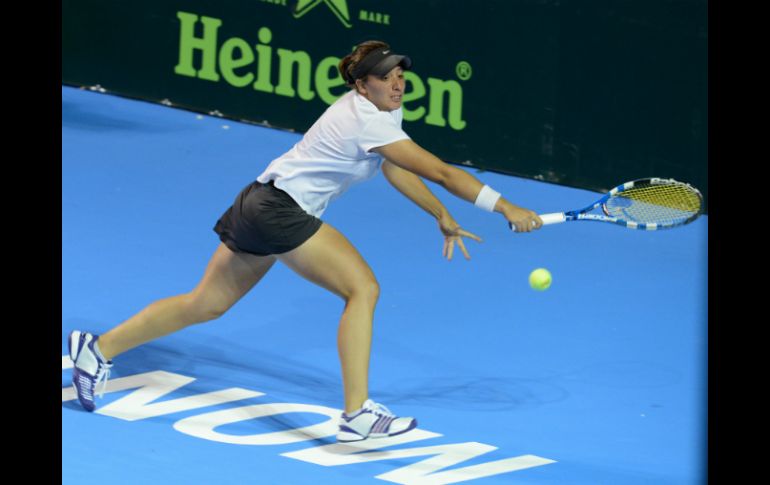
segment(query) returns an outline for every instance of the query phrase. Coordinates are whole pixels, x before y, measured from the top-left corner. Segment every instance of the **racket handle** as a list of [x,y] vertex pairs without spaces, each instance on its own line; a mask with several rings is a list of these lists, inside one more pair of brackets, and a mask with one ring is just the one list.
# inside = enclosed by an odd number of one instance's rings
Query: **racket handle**
[[566,220],[566,215],[560,211],[559,213],[555,213],[543,214],[539,215],[540,219],[543,221],[543,225],[547,225],[565,222]]
[[[566,220],[566,215],[561,212],[557,213],[541,214],[539,216],[543,223],[543,225],[547,225],[565,222]],[[509,222],[510,229],[515,232],[516,228]]]

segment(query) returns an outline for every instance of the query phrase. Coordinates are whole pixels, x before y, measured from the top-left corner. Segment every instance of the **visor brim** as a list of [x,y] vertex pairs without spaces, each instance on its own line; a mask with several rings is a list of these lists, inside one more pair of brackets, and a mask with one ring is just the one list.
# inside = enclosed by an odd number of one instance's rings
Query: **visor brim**
[[405,70],[410,69],[412,62],[409,56],[393,54],[380,61],[375,67],[370,70],[368,74],[379,76],[383,76],[390,72],[394,68],[399,65]]

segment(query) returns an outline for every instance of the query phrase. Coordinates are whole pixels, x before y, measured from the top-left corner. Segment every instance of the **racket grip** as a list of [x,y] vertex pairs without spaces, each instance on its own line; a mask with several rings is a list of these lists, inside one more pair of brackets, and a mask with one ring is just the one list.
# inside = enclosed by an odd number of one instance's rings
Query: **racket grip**
[[566,215],[560,211],[559,213],[555,213],[543,214],[539,215],[540,219],[543,221],[543,225],[547,225],[565,222],[566,220]]
[[[558,213],[540,214],[539,216],[543,223],[543,225],[547,225],[565,222],[566,220],[566,215],[560,212]],[[512,231],[516,232],[516,228],[510,222],[509,225]]]

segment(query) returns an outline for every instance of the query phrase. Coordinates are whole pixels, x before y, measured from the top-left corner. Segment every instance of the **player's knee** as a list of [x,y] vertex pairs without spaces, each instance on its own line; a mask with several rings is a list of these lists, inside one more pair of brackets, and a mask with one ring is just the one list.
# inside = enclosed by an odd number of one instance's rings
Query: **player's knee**
[[194,294],[190,294],[189,310],[192,316],[193,323],[203,323],[218,319],[226,313],[232,305],[228,304],[215,299],[208,298]]
[[200,315],[202,318],[201,323],[211,321],[218,319],[226,313],[229,309],[229,307],[219,306],[209,306],[204,308]]
[[375,304],[379,298],[380,292],[380,287],[378,281],[373,277],[367,278],[354,285],[348,299],[353,299],[353,298],[370,302],[371,304]]

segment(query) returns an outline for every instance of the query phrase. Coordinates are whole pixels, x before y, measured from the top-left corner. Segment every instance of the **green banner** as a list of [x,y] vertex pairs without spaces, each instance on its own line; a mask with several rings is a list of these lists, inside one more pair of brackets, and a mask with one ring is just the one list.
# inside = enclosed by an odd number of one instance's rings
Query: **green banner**
[[[421,145],[450,162],[600,191],[632,178],[655,176],[680,178],[706,190],[706,131],[707,127],[705,1],[578,2],[538,0],[488,0],[484,2],[449,0],[307,0],[152,1],[64,0],[62,30],[62,82],[82,86],[100,85],[108,92],[301,132],[307,130],[324,109],[347,90],[335,66],[356,43],[370,39],[384,40],[413,59],[403,100],[405,130]],[[680,7],[659,9],[662,4]]]

